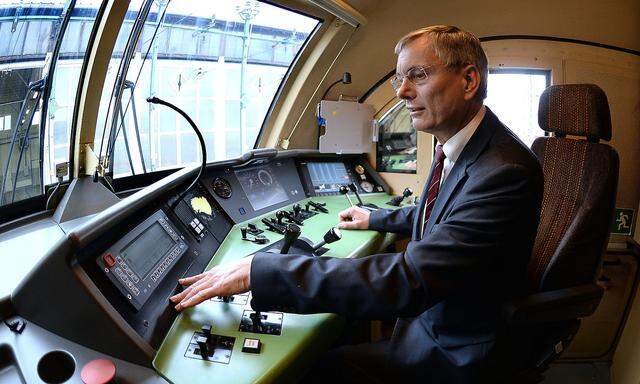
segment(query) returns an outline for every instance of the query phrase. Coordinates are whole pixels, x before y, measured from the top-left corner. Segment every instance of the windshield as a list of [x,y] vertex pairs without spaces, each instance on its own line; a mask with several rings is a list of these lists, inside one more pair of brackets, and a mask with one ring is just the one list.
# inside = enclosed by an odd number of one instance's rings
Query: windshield
[[204,136],[208,162],[236,157],[253,148],[268,111],[284,78],[310,35],[319,24],[318,20],[266,3],[244,0],[220,1],[175,0],[132,3],[118,38],[118,44],[114,50],[102,95],[94,149],[99,153],[103,167],[116,178],[201,163],[201,156],[196,135],[181,116],[167,107],[148,104],[146,98],[156,96],[174,104],[185,111],[195,122]]
[[[43,195],[45,186],[68,178],[64,165],[69,161],[71,124],[80,71],[89,38],[101,1],[82,0],[82,2],[58,0],[46,1],[10,1],[0,0],[0,96],[0,206]],[[56,175],[56,164],[60,171]]]

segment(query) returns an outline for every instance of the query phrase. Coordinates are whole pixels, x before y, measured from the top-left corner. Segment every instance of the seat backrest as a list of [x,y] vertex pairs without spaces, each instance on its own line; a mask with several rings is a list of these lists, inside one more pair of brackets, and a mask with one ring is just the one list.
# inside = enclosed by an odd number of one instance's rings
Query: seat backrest
[[611,139],[611,118],[606,94],[597,86],[591,84],[551,85],[541,96],[539,106],[539,125],[544,131],[553,133],[553,137],[542,137],[535,140],[531,148],[542,164],[544,176],[544,190],[539,227],[528,269],[528,283],[531,293],[565,288],[593,282],[609,237],[609,230],[615,206],[619,162],[617,153],[608,145],[598,142]]

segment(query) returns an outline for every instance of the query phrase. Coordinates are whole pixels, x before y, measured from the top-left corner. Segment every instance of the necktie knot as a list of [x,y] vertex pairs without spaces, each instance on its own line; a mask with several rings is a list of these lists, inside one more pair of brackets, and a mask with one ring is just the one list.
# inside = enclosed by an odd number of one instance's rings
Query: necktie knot
[[444,161],[445,157],[446,157],[443,150],[443,145],[441,144],[437,144],[436,147],[436,151],[435,162],[438,163]]

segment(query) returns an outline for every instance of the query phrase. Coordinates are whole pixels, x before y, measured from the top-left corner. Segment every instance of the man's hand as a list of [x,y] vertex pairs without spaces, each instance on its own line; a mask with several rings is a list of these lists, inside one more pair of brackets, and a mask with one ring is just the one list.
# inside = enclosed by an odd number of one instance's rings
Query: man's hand
[[369,220],[370,212],[362,208],[355,206],[353,206],[339,213],[339,220],[338,227],[342,229],[369,229]]
[[178,280],[182,286],[188,286],[184,291],[169,298],[174,303],[179,303],[174,307],[178,311],[194,306],[210,298],[217,296],[228,296],[243,293],[250,290],[250,273],[253,256],[248,256],[238,262],[228,265],[215,267],[208,271],[197,275]]

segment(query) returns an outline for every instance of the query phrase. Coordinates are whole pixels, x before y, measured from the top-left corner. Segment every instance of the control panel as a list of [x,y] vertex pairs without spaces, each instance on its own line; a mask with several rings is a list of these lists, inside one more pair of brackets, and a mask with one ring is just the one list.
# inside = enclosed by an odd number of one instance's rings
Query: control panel
[[187,250],[187,244],[162,210],[156,212],[123,237],[96,259],[97,264],[120,291],[137,310],[143,306],[166,274]]
[[306,159],[299,161],[299,170],[305,189],[307,196],[322,196],[339,195],[341,186],[352,184],[356,187],[358,192],[366,194],[371,193],[381,193],[388,192],[383,182],[363,157],[345,157],[343,158],[318,158]]
[[[353,204],[372,210],[388,206],[388,188],[361,155],[301,154],[297,151],[279,153],[264,151],[255,155],[208,166],[201,179],[186,193],[182,193],[194,171],[185,169],[157,182],[93,218],[79,234],[61,248],[68,263],[43,263],[38,270],[25,297],[38,297],[53,278],[62,291],[48,297],[54,307],[63,307],[63,311],[44,313],[35,306],[30,319],[61,336],[99,352],[140,365],[151,366],[163,377],[172,382],[207,383],[212,377],[217,381],[252,382],[264,380],[275,382],[290,374],[286,365],[292,362],[286,356],[321,354],[339,333],[341,319],[329,314],[298,315],[281,308],[272,312],[260,312],[251,307],[251,293],[210,299],[179,314],[168,298],[181,290],[178,280],[258,252],[277,254],[292,253],[313,257],[358,257],[385,249],[389,238],[371,231],[338,231],[338,212]],[[91,327],[78,326],[89,322]]]

